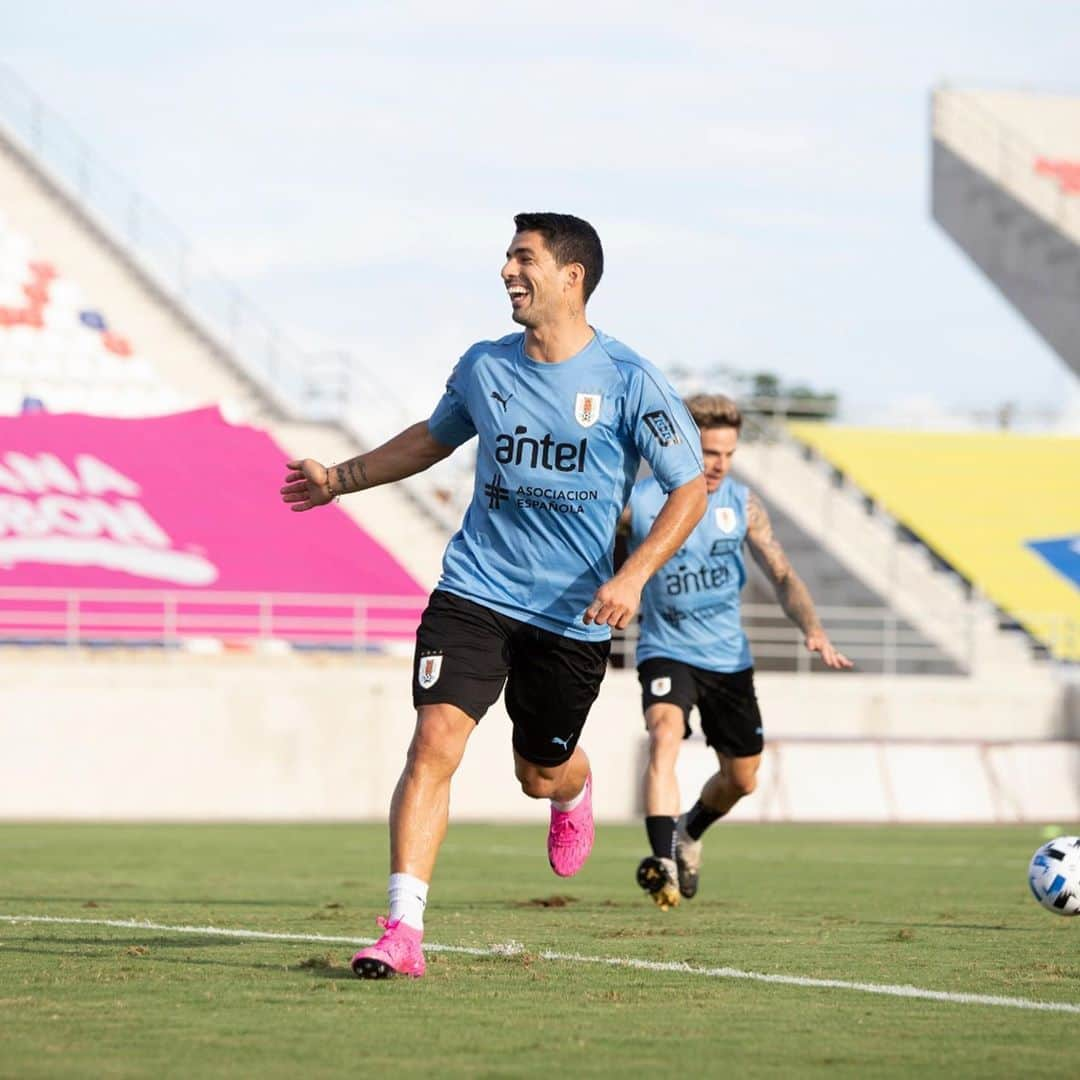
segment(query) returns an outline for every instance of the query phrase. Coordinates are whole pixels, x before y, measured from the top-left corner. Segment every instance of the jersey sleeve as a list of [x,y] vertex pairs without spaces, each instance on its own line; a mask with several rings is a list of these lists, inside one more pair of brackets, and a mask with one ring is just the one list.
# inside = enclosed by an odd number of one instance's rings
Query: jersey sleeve
[[635,443],[641,455],[648,463],[658,483],[665,494],[692,480],[704,471],[699,431],[683,402],[665,378],[655,370],[643,367],[636,370],[627,399],[627,420],[631,427]]
[[446,384],[445,391],[428,421],[428,431],[441,444],[456,448],[477,434],[468,406],[466,387],[473,366],[467,353],[457,363]]

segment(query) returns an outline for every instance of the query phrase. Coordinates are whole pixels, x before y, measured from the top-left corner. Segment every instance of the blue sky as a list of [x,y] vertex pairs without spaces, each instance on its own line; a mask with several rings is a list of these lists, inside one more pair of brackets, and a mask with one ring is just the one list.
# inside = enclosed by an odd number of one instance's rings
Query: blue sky
[[206,257],[305,343],[348,347],[374,372],[391,372],[402,397],[425,415],[448,369],[469,343],[513,330],[497,273],[518,209],[560,209],[590,218],[604,239],[608,269],[589,310],[592,321],[663,366],[760,368],[840,394],[853,420],[923,409],[1052,408],[1076,394],[1076,380],[929,219],[927,115],[930,89],[937,83],[1075,90],[1080,7],[1051,3],[971,2],[668,3],[550,2],[541,6],[464,2],[326,3],[39,3],[31,7],[0,0],[4,29],[0,59],[78,130],[98,154],[173,217]]

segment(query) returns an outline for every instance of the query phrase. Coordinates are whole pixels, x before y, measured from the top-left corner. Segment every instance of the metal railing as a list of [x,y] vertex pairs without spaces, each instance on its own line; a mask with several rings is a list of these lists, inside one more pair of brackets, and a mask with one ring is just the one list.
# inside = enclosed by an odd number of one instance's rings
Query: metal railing
[[282,641],[296,645],[364,650],[395,644],[411,644],[427,599],[423,596],[344,595],[198,590],[190,591],[0,587],[0,642],[32,644],[149,644],[171,646],[205,638],[231,643]]
[[12,71],[0,66],[0,135],[28,160],[127,260],[146,281],[181,313],[204,337],[236,363],[247,377],[256,382],[286,415],[313,420],[337,420],[344,413],[351,395],[352,358],[339,352],[313,354],[297,347],[251,300],[202,261],[179,227],[99,157],[90,144],[52,111]]
[[[944,674],[965,674],[973,665],[959,666],[900,615],[884,607],[825,606],[816,609],[833,645],[855,663],[856,669],[868,673],[891,675],[906,673]],[[822,665],[805,647],[803,634],[786,616],[779,606],[770,604],[744,604],[741,608],[744,626],[756,666],[767,669],[806,672],[819,670]],[[636,623],[613,641],[613,654],[626,666],[633,666],[639,631]],[[971,657],[975,647],[970,617],[965,611],[956,618],[955,634],[962,647],[960,651]]]
[[[282,642],[313,648],[408,651],[427,600],[424,596],[335,595],[298,593],[0,587],[0,644],[107,645],[146,644],[169,647],[210,639],[228,644]],[[857,671],[887,675],[910,673],[962,674],[974,668],[976,643],[969,613],[957,618],[955,632],[973,662],[962,670],[897,613],[883,608],[832,606],[818,609],[833,644],[855,662]],[[820,662],[806,650],[801,633],[774,604],[745,604],[741,611],[756,664],[761,668],[805,672],[820,670]],[[1080,620],[1063,615],[1026,613],[1022,624],[1052,627],[1059,644],[1058,655],[1080,656]],[[633,667],[638,634],[637,623],[614,638],[612,653],[617,665]]]
[[943,88],[932,94],[932,134],[990,178],[1000,184],[1047,220],[1075,239],[1080,239],[1080,196],[1068,194],[1056,177],[1036,172],[1036,162],[1048,154],[1047,149],[1038,147],[1023,135],[1004,122],[974,96],[961,90]]

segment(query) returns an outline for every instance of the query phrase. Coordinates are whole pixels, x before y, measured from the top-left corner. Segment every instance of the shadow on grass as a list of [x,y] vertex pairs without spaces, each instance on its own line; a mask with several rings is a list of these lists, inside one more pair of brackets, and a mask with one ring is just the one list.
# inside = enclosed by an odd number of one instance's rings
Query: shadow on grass
[[25,904],[48,903],[76,904],[83,905],[91,902],[95,908],[113,904],[121,905],[134,903],[152,905],[278,907],[306,908],[319,906],[325,901],[297,899],[288,900],[274,899],[244,899],[198,898],[181,899],[160,897],[112,896],[93,893],[86,893],[74,896],[0,896],[0,902]]
[[[129,947],[147,947],[164,949],[197,948],[216,948],[270,944],[281,946],[281,942],[252,939],[224,938],[215,935],[151,936],[147,934],[118,937],[83,939],[71,937],[60,940],[55,937],[38,934],[19,938],[20,942],[54,946],[57,950],[65,955],[72,955],[72,950],[83,949],[108,950]],[[4,954],[18,950],[19,944],[5,943],[3,950]]]
[[914,922],[902,919],[892,920],[877,920],[857,919],[844,927],[856,929],[861,926],[871,926],[895,928],[912,928],[932,930],[946,930],[985,931],[1030,934],[1043,934],[1039,927],[1025,927],[1005,925],[1000,923],[988,924],[953,922],[945,919],[935,922]]
[[108,942],[71,942],[75,949],[95,947],[94,953],[73,952],[72,948],[59,947],[49,939],[31,938],[30,942],[41,943],[40,947],[6,944],[3,949],[4,956],[18,954],[99,964],[108,959],[124,960],[149,965],[172,965],[195,968],[205,967],[281,973],[322,979],[358,981],[348,965],[348,946],[344,946],[340,962],[330,955],[307,958],[298,962],[273,962],[202,957],[179,957],[159,954],[157,950],[185,946],[194,948],[249,945],[253,942],[232,941],[225,943],[219,939],[179,942],[150,938],[114,939]]

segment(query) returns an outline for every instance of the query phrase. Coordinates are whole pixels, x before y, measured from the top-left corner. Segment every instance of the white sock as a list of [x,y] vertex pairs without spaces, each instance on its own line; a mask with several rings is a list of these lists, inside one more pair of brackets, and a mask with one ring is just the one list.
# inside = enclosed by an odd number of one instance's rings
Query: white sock
[[429,884],[415,877],[404,873],[392,873],[389,878],[388,891],[390,908],[389,917],[390,921],[399,920],[416,930],[423,931],[424,927],[423,917],[426,906]]
[[569,812],[575,809],[584,800],[588,785],[587,780],[579,793],[567,802],[559,802],[553,799],[551,801],[551,805],[561,812]]

